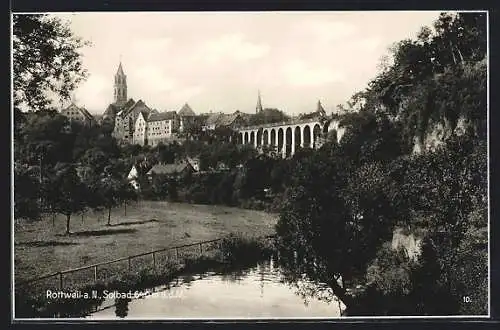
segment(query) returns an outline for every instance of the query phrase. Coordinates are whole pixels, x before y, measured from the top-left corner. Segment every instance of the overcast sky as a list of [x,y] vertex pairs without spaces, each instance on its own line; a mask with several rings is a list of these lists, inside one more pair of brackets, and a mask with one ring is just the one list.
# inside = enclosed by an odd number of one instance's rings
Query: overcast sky
[[375,76],[381,56],[388,53],[388,48],[396,41],[415,36],[422,26],[432,24],[440,12],[268,12],[128,13],[78,13],[57,15],[69,20],[76,35],[92,42],[93,46],[83,49],[83,62],[90,75],[75,93],[76,103],[87,108],[91,113],[102,113],[113,98],[113,78],[121,58],[128,84],[128,96],[137,100],[142,99],[147,105],[160,111],[177,110],[186,102],[198,113],[212,111],[233,112],[237,110],[254,113],[259,88],[261,92],[263,106],[277,108],[291,114],[314,111],[319,99],[329,114],[337,104],[346,102],[352,94],[364,88],[369,80]]

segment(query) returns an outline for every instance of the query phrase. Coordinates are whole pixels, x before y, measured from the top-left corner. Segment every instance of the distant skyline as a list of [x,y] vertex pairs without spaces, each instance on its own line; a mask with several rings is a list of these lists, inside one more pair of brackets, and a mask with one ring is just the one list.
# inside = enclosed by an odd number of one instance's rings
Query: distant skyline
[[101,114],[113,100],[113,78],[121,60],[127,78],[129,98],[142,99],[147,105],[160,111],[179,110],[186,101],[196,113],[221,111],[227,113],[237,110],[254,114],[259,90],[264,108],[278,108],[291,115],[314,111],[319,99],[328,113],[334,111],[336,105],[345,103],[352,94],[365,88],[368,82],[376,76],[381,56],[389,54],[388,48],[394,43],[406,38],[415,38],[421,27],[431,25],[439,16],[440,11],[388,12],[179,12],[63,13],[54,15],[70,21],[72,30],[78,36],[93,43],[82,50],[83,64],[90,76],[74,93],[76,104],[87,108],[92,114]]

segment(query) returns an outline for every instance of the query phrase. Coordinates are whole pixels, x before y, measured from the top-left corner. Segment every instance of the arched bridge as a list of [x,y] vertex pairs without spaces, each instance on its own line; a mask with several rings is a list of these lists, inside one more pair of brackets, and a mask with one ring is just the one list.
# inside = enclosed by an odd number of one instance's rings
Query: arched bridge
[[329,131],[337,130],[337,139],[339,139],[343,133],[343,129],[339,129],[339,123],[337,120],[318,118],[313,119],[293,120],[288,122],[272,123],[254,126],[241,127],[238,131],[238,144],[252,144],[256,148],[260,148],[264,146],[275,147],[278,153],[282,154],[284,158],[292,156],[298,148],[312,148],[314,149],[319,147]]

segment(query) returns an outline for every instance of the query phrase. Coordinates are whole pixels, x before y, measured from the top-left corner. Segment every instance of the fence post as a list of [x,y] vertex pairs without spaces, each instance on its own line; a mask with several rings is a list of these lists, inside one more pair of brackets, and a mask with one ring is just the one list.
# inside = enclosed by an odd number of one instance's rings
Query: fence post
[[156,272],[156,263],[155,252],[152,253],[153,263],[153,271]]
[[62,292],[63,286],[63,273],[61,272],[59,272],[59,288]]
[[128,257],[128,271],[131,272],[131,257]]
[[177,259],[179,259],[179,256],[178,247],[175,247],[176,260]]
[[200,256],[204,253],[203,252],[202,243],[199,244]]
[[98,265],[94,266],[94,283],[98,282],[97,281],[97,266]]

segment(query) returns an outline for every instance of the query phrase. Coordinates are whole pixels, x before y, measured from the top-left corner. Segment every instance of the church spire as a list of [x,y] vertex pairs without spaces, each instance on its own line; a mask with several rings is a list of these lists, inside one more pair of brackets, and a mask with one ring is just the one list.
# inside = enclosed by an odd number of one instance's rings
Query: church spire
[[317,107],[317,112],[322,114],[326,114],[326,112],[323,107],[320,100],[318,100]]
[[258,113],[262,111],[262,105],[261,98],[260,89],[258,92],[258,98],[256,108],[256,113]]
[[115,75],[114,80],[114,103],[118,105],[123,105],[127,100],[127,87],[126,76],[124,73],[121,60],[120,58],[119,66]]
[[124,76],[125,75],[123,69],[121,61],[120,61],[118,69],[116,75]]

